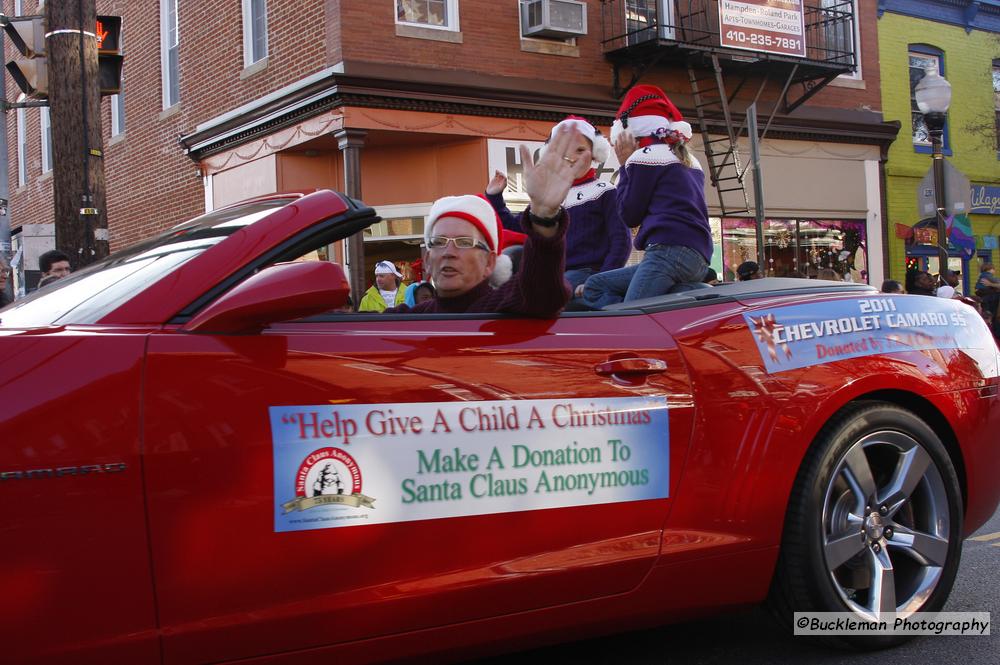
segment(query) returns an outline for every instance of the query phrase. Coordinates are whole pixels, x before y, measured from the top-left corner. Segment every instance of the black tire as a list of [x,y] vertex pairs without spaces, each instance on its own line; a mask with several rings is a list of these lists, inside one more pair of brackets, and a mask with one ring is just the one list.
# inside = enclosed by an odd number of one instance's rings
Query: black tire
[[[935,432],[916,415],[891,403],[857,402],[845,407],[823,428],[803,460],[789,500],[778,563],[767,604],[785,628],[792,631],[794,612],[849,612],[860,618],[870,619],[892,606],[902,615],[941,610],[952,588],[961,556],[963,503],[958,479],[948,452]],[[838,636],[820,638],[827,644],[865,650],[892,647],[910,639],[904,636]]]

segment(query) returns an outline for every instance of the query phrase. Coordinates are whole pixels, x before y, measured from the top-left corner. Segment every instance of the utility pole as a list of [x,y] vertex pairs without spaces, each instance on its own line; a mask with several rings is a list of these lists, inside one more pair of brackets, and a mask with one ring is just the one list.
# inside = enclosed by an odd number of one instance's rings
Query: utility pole
[[[8,213],[9,187],[9,152],[7,134],[7,121],[6,108],[0,116],[3,120],[3,130],[0,134],[0,155],[2,159],[0,165],[0,270],[11,269],[12,243],[10,220]],[[0,99],[6,104],[6,77],[0,72]],[[9,277],[6,288],[7,302],[12,301],[14,293],[13,286],[14,280]],[[0,52],[5,53],[6,41],[0,37]],[[1,296],[0,300],[5,300]]]
[[49,100],[53,153],[53,179],[56,247],[71,257],[74,270],[108,256],[108,234],[100,107],[101,98],[96,31],[97,21],[96,0],[59,0],[45,3],[46,49],[48,57]]
[[759,146],[759,140],[756,103],[752,103],[747,110],[747,126],[751,151],[751,164],[753,176],[755,211],[755,233],[757,249],[757,262],[761,274],[766,276],[768,264],[766,260],[763,226],[765,214],[765,209]]

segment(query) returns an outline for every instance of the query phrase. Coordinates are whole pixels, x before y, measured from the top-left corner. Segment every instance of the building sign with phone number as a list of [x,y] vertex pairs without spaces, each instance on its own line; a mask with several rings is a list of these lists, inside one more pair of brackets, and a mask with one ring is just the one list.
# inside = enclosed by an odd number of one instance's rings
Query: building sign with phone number
[[786,55],[804,57],[806,53],[804,34],[804,17],[802,0],[721,0],[719,13],[721,46]]

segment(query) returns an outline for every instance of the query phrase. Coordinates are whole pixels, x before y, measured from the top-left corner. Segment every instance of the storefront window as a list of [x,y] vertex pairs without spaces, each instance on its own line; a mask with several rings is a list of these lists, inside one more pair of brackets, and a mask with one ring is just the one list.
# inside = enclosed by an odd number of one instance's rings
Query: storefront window
[[383,237],[393,237],[398,240],[403,240],[423,237],[424,217],[420,217],[402,217],[385,219],[365,229],[364,234],[366,240]]
[[424,216],[407,215],[409,216],[388,217],[364,230],[366,266],[366,275],[370,279],[376,263],[383,260],[392,261],[403,274],[406,282],[418,281],[424,278],[422,268],[420,245],[423,241]]
[[[971,270],[974,260],[980,263],[992,261],[992,251],[984,247],[978,247],[972,233],[971,222],[965,214],[947,218],[950,229],[948,236],[948,255],[947,268],[960,273],[961,277],[960,293],[969,294]],[[916,271],[926,271],[936,276],[940,270],[937,224],[936,218],[931,217],[921,220],[912,226],[912,232],[905,237],[906,255],[904,268],[907,275]]]
[[[765,275],[769,277],[797,277],[854,282],[868,282],[867,243],[864,220],[765,219],[763,223]],[[734,281],[736,268],[745,261],[757,261],[757,249],[755,220],[744,218],[723,218],[722,223],[722,243],[723,271],[721,277],[726,281]]]

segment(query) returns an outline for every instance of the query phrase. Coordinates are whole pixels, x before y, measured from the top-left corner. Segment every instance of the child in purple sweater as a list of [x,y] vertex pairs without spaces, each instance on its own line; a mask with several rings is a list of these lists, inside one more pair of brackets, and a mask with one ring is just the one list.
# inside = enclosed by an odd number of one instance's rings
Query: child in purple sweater
[[[600,272],[614,270],[624,265],[630,252],[630,233],[620,218],[613,184],[597,180],[594,166],[606,161],[610,155],[610,145],[595,127],[581,117],[569,116],[552,128],[550,142],[564,126],[572,126],[582,134],[574,146],[571,164],[574,170],[574,181],[563,203],[563,207],[568,213],[571,221],[566,235],[566,266],[565,279],[574,291],[591,276]],[[502,194],[507,184],[507,178],[498,171],[485,189],[486,196],[507,229],[521,232],[520,220],[507,207]]]
[[646,253],[638,265],[596,274],[587,280],[583,290],[584,299],[589,306],[598,309],[607,305],[652,297],[700,283],[707,272],[712,253],[712,242],[704,190],[704,172],[685,146],[691,137],[691,128],[662,90],[654,86],[640,85],[631,89],[624,100],[612,129],[616,153],[622,165],[616,191],[619,212],[626,226],[639,227],[634,246]]

